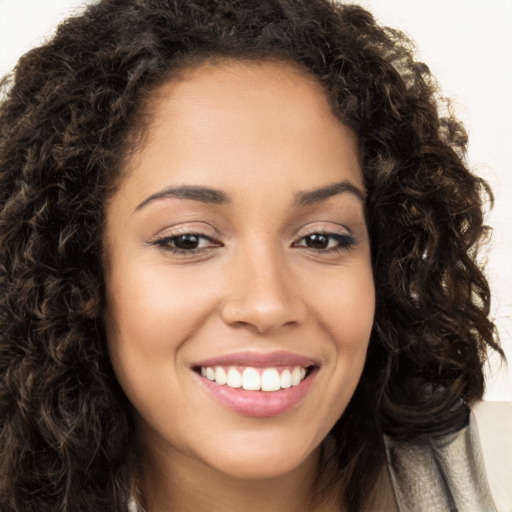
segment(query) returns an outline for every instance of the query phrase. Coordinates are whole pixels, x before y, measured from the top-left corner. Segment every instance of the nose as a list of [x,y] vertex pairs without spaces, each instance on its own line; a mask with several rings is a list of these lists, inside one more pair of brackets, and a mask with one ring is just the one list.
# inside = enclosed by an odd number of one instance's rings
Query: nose
[[297,283],[293,276],[285,257],[277,255],[274,250],[264,250],[241,252],[230,265],[225,297],[221,307],[221,316],[226,323],[232,326],[249,329],[259,334],[265,334],[272,333],[286,326],[301,325],[307,319],[307,308],[305,303],[298,292]]

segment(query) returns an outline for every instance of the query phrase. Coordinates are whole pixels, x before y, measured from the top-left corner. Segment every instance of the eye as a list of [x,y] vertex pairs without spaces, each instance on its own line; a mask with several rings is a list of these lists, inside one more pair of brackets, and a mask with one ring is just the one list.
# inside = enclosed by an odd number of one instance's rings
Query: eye
[[355,243],[354,237],[348,234],[330,233],[316,232],[303,237],[294,244],[295,247],[301,247],[314,250],[315,251],[340,251],[348,249],[354,245]]
[[220,247],[220,243],[205,235],[196,233],[186,233],[172,236],[166,236],[150,242],[152,245],[156,245],[174,253],[189,254],[193,254],[214,247]]
[[169,240],[173,245],[176,249],[184,250],[185,251],[194,250],[200,247],[202,241],[204,245],[205,240],[206,241],[205,237],[201,237],[201,235],[193,234],[185,234],[173,237]]

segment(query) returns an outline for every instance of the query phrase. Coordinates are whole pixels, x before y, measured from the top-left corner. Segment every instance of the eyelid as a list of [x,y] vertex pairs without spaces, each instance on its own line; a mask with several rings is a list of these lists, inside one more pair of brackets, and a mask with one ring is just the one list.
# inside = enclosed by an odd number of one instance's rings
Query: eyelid
[[342,224],[330,221],[318,221],[314,222],[310,222],[307,224],[300,227],[296,232],[295,237],[300,238],[305,237],[309,235],[318,233],[338,235],[353,235],[353,231],[349,227]]
[[155,234],[145,240],[148,243],[161,239],[175,237],[183,235],[192,234],[199,235],[214,240],[220,238],[221,234],[214,227],[207,223],[203,222],[199,222],[184,222],[174,225],[169,225],[162,229],[161,229]]

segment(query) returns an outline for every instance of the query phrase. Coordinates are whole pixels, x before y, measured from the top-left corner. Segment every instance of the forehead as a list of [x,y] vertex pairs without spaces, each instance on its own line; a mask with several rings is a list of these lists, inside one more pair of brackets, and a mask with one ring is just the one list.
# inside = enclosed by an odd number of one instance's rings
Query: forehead
[[125,177],[131,176],[136,180],[155,181],[163,179],[191,184],[202,184],[220,176],[228,187],[232,177],[249,176],[256,180],[263,178],[269,173],[282,175],[284,182],[295,182],[300,190],[319,185],[315,177],[322,169],[324,184],[340,181],[339,168],[350,169],[357,186],[362,186],[357,137],[333,113],[329,99],[319,83],[305,71],[292,63],[271,61],[257,62],[223,61],[186,69],[153,91],[147,103],[147,127],[141,148],[127,162]]
[[[246,93],[250,91],[248,83],[262,87],[258,93],[263,93],[265,87],[276,88],[294,84],[293,89],[302,88],[307,84],[310,92],[315,91],[315,95],[324,93],[323,87],[311,70],[297,62],[275,58],[247,60],[225,57],[227,58],[216,58],[178,68],[169,79],[161,84],[153,90],[149,97],[149,103],[154,103],[167,98],[171,90],[176,96],[180,94],[199,95],[206,89],[213,93],[217,93],[222,97],[226,97],[238,87],[242,87]],[[249,95],[243,99],[252,99]],[[252,95],[253,100],[257,95]]]

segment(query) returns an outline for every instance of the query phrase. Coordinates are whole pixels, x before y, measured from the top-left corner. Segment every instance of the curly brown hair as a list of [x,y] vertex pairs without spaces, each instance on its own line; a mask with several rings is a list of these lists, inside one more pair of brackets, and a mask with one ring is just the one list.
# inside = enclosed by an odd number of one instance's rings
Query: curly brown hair
[[499,351],[492,322],[488,319],[490,298],[488,284],[476,260],[478,245],[487,232],[482,219],[482,203],[492,197],[485,182],[470,172],[465,161],[466,133],[452,114],[442,116],[436,85],[425,65],[414,60],[412,45],[400,32],[378,26],[369,12],[359,7],[316,0],[104,0],[62,23],[53,39],[23,56],[1,86],[5,95],[0,112],[0,511],[126,511],[134,488],[137,460],[131,407],[116,380],[110,364],[102,319],[104,288],[102,256],[105,199],[113,193],[123,163],[145,125],[140,106],[151,91],[181,69],[217,58],[248,59],[287,59],[310,70],[331,99],[334,112],[359,136],[365,184],[368,190],[367,213],[377,297],[376,315],[366,366],[353,399],[333,429],[339,473],[348,510],[361,510],[385,460],[382,433],[408,440],[423,434],[439,435],[459,428],[467,421],[468,404],[482,396],[484,385],[482,367],[488,347]]

